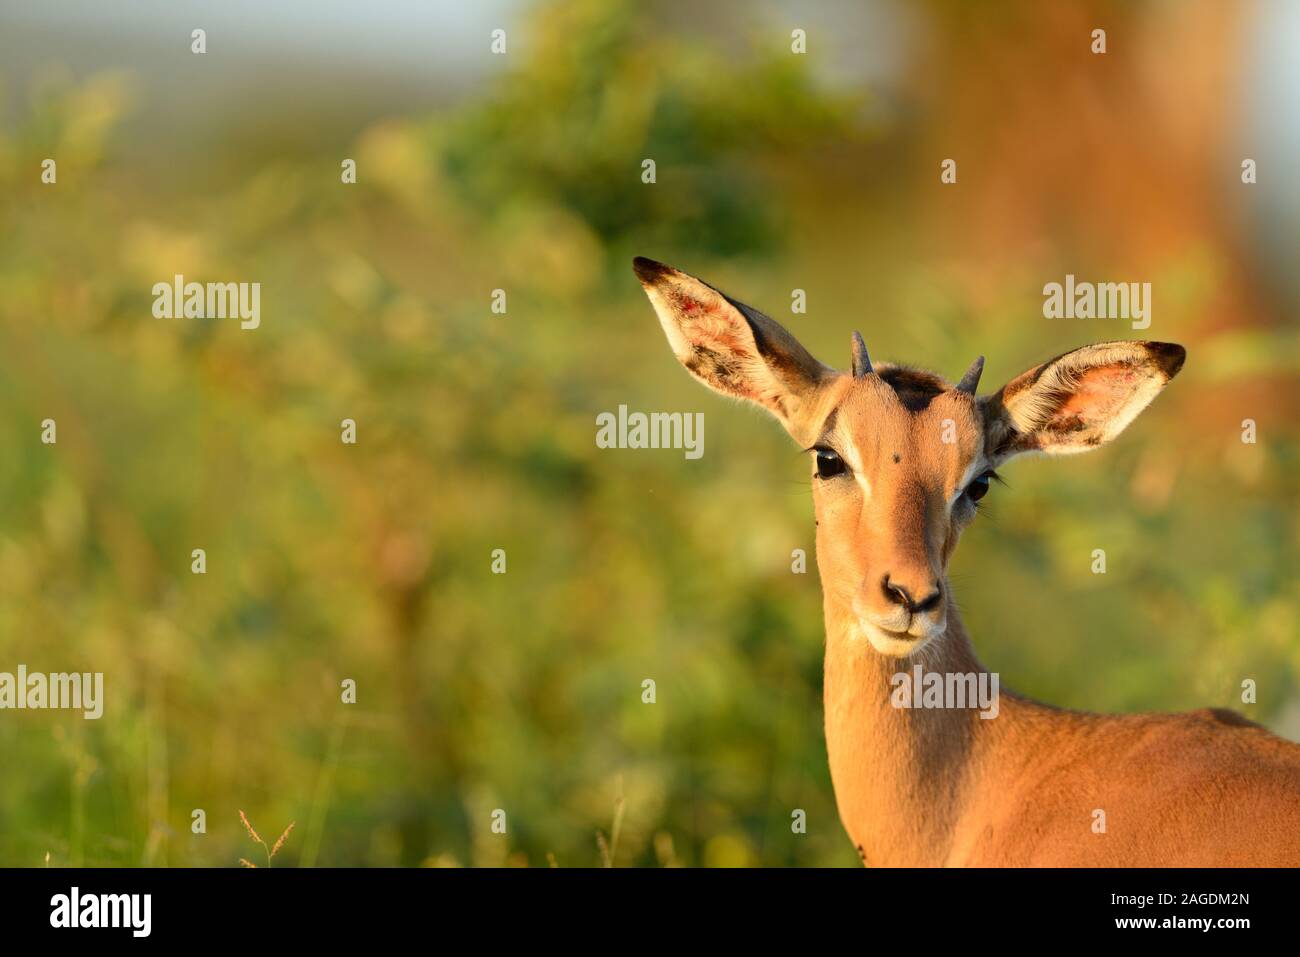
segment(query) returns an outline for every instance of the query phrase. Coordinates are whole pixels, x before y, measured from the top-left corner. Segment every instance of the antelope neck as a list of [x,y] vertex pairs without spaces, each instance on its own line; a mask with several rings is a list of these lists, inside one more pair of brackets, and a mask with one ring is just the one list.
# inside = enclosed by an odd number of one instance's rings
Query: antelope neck
[[983,720],[975,709],[896,707],[892,699],[897,674],[911,675],[918,664],[925,672],[987,674],[975,655],[955,608],[950,608],[946,632],[913,657],[893,658],[878,653],[858,630],[854,614],[828,597],[825,602],[826,646],[824,669],[825,725],[829,762],[841,818],[865,864],[886,866],[943,864],[951,856],[959,812],[974,785],[983,782],[975,772],[1002,729],[1005,713],[996,720]]

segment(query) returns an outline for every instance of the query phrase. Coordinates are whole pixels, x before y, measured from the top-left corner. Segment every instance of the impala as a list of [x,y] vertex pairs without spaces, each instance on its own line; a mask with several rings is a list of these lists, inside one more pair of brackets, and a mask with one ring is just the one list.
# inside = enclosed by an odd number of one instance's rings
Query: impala
[[968,707],[897,707],[895,677],[919,666],[942,675],[986,677],[954,605],[945,571],[960,536],[1002,464],[1023,453],[1070,454],[1092,449],[1117,436],[1180,370],[1185,349],[1169,343],[1124,341],[1088,345],[1031,368],[991,395],[977,396],[982,356],[954,386],[927,372],[871,361],[860,334],[852,334],[852,372],[838,372],[816,361],[780,324],[685,273],[640,257],[633,265],[680,363],[712,390],[756,403],[771,412],[812,458],[817,562],[823,590],[826,639],[824,678],[825,733],[832,780],[841,820],[864,862],[871,865],[1190,866],[1300,865],[1300,747],[1228,711],[1209,709],[1183,714],[1105,715],[1063,710],[1002,690],[994,718]]

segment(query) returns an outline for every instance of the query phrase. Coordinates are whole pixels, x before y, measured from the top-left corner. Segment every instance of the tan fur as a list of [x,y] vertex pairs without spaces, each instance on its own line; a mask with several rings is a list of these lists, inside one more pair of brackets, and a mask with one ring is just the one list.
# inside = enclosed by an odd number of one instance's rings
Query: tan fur
[[[826,631],[824,691],[827,750],[841,820],[864,861],[871,865],[1023,865],[1148,866],[1300,865],[1300,748],[1229,712],[1202,711],[1185,714],[1098,715],[1053,709],[1002,689],[997,717],[986,721],[973,709],[894,708],[891,678],[919,663],[930,672],[984,674],[952,601],[945,572],[960,534],[976,512],[965,491],[973,479],[1020,453],[1066,454],[1089,450],[1117,436],[1182,367],[1183,349],[1166,343],[1116,342],[1084,347],[1037,366],[982,400],[953,389],[936,376],[879,364],[861,378],[834,372],[817,362],[772,320],[669,267],[641,259],[634,264],[680,361],[709,387],[767,406],[804,447],[819,443],[839,453],[849,472],[813,482]],[[909,611],[889,594],[888,581],[919,598],[937,584],[941,599],[926,611]],[[1097,810],[1105,813],[1105,833],[1094,830]]]

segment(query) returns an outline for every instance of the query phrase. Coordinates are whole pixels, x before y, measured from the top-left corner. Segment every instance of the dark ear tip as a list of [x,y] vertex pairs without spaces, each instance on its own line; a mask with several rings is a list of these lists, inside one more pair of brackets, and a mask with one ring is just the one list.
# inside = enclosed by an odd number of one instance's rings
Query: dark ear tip
[[640,256],[633,258],[633,270],[640,280],[645,283],[653,283],[674,270],[662,263]]
[[1151,342],[1146,345],[1153,358],[1170,380],[1180,371],[1184,364],[1186,356],[1186,351],[1184,347],[1175,343]]

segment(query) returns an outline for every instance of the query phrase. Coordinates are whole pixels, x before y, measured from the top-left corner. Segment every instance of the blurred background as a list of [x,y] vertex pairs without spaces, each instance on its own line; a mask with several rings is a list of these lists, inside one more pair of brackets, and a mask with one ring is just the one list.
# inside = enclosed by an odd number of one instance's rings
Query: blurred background
[[[233,865],[257,852],[238,821],[241,808],[265,837],[297,822],[275,865],[856,865],[836,815],[820,725],[822,623],[806,462],[774,422],[704,391],[678,367],[629,266],[636,253],[677,264],[775,316],[828,364],[847,366],[850,330],[862,329],[873,355],[957,376],[981,352],[989,391],[1036,362],[1092,340],[1142,337],[1185,343],[1188,366],[1166,394],[1111,448],[1072,460],[1016,462],[954,559],[952,581],[980,655],[1008,686],[1059,705],[1103,711],[1229,706],[1300,739],[1299,463],[1300,6],[1286,3],[632,2],[84,2],[2,3],[0,23],[0,670],[104,671],[105,717],[50,711],[0,712],[0,865]],[[706,455],[597,449],[595,416],[618,408],[705,412]],[[153,283],[186,279],[261,282],[262,327],[151,317]],[[1082,280],[1153,283],[1153,323],[1043,319],[1043,285],[1069,273]],[[958,160],[958,184],[939,185],[942,159]],[[357,420],[357,445],[340,443],[341,419]],[[40,444],[44,418],[57,420],[58,445]],[[809,552],[809,574],[790,573],[795,548]],[[207,30],[207,54],[190,53],[192,29]],[[57,159],[57,185],[41,184],[43,159]],[[1108,574],[1091,574],[1093,548],[1106,549]],[[208,573],[190,574],[191,549],[202,547]],[[791,30],[807,31],[807,54],[791,53]],[[193,808],[207,811],[207,834],[190,832]],[[357,681],[357,704],[339,703],[345,678]],[[506,549],[508,573],[490,574],[495,548]],[[345,158],[357,161],[356,185],[339,182]],[[1243,159],[1257,161],[1258,183],[1241,183]],[[794,288],[807,291],[807,313],[790,313]],[[1256,420],[1258,443],[1242,444],[1242,420]],[[1107,53],[1089,51],[1095,28],[1107,30]],[[1257,704],[1239,700],[1246,678],[1258,682]],[[641,183],[644,158],[657,161],[657,183]],[[807,811],[807,834],[791,833],[795,808]],[[507,314],[490,311],[496,288],[508,292]],[[496,28],[506,30],[507,54],[489,51]],[[507,811],[507,834],[490,830],[495,808]]]

